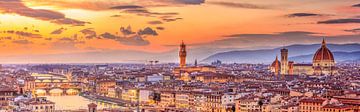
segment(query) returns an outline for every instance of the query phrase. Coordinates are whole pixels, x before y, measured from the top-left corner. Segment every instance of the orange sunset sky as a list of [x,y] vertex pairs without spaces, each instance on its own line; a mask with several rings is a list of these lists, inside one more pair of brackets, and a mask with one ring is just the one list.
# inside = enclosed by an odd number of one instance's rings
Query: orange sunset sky
[[[119,63],[125,60],[131,60],[133,53],[126,54],[126,52],[150,53],[157,54],[178,50],[178,45],[182,40],[188,44],[190,49],[202,48],[207,49],[258,49],[295,44],[310,44],[319,43],[322,37],[327,37],[330,43],[342,44],[347,43],[360,43],[360,2],[356,0],[0,0],[0,56],[10,60],[2,59],[3,62],[56,62],[60,61],[56,59],[47,59],[47,55],[68,54],[80,54],[74,57],[62,57],[66,58],[75,58],[67,62],[76,62],[76,58],[80,58],[90,52],[96,52],[103,53],[115,51],[121,52],[124,59],[119,59]],[[30,59],[26,56],[38,57],[40,59]],[[113,55],[109,54],[100,58],[106,61],[104,57]],[[212,50],[211,53],[220,52],[217,50]],[[88,63],[97,59],[88,59]]]

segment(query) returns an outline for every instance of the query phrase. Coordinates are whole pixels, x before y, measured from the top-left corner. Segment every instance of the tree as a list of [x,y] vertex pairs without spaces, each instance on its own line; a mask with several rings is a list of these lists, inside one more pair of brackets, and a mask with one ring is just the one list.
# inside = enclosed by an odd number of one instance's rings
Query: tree
[[260,112],[262,112],[262,110],[263,102],[261,98],[258,102],[258,104],[260,107]]
[[231,109],[232,109],[232,112],[235,112],[236,108],[234,104]]

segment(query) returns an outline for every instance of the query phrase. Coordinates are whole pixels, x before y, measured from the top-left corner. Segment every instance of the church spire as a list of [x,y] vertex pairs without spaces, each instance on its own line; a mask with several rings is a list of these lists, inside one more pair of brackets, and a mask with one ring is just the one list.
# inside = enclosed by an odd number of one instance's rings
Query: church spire
[[322,47],[326,47],[326,43],[325,38],[323,38],[322,45]]

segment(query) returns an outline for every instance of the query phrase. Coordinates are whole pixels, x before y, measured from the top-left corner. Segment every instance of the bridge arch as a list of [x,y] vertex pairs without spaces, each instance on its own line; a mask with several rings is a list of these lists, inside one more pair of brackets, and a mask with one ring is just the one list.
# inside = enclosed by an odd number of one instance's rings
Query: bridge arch
[[46,82],[47,83],[52,82],[52,80],[46,79],[41,82]]
[[49,89],[49,94],[53,96],[61,96],[63,93],[65,91],[60,88],[54,88],[50,90]]
[[76,89],[67,89],[66,92],[67,95],[76,95],[80,93],[80,91]]
[[44,89],[36,89],[35,94],[38,95],[43,96],[47,94],[47,91]]
[[51,82],[62,82],[59,80],[54,80]]

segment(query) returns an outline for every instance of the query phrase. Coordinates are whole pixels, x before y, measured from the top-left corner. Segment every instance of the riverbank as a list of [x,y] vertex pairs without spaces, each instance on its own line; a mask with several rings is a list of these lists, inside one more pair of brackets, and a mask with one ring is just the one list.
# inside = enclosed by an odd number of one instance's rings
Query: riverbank
[[90,100],[101,102],[113,104],[116,104],[120,106],[127,107],[133,107],[137,106],[137,103],[132,102],[123,100],[117,98],[113,98],[104,96],[98,95],[87,93],[83,93],[79,94],[79,95]]

